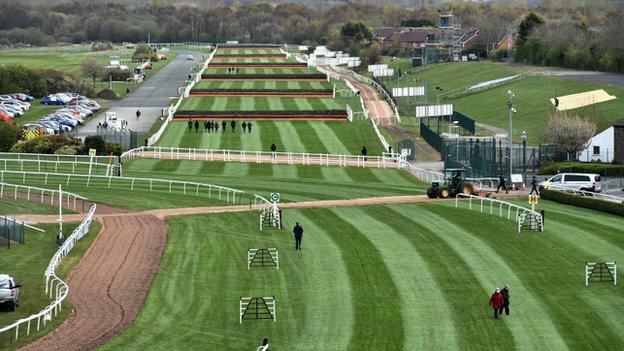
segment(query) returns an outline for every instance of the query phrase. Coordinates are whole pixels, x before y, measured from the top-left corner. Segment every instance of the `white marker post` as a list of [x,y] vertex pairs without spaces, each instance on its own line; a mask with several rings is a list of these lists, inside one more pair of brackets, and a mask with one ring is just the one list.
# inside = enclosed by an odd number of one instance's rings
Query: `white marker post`
[[62,191],[61,184],[59,184],[59,220],[58,218],[59,226],[59,239],[62,241],[64,239],[63,234],[63,229],[62,210],[63,195]]

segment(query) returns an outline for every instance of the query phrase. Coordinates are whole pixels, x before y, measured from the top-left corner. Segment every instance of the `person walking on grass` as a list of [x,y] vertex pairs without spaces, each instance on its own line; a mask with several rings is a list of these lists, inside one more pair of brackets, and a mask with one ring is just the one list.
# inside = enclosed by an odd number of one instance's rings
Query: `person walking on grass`
[[211,133],[210,132],[210,128],[209,123],[208,121],[204,121],[204,128],[205,132]]
[[243,121],[242,124],[242,132],[245,133],[247,125],[245,121]]
[[232,129],[232,133],[235,133],[236,123],[237,122],[233,120],[230,124]]
[[494,312],[494,319],[498,319],[499,310],[503,304],[504,300],[503,294],[501,292],[499,288],[496,288],[494,292],[491,296],[489,301],[489,305],[493,308]]
[[294,228],[293,227],[293,232],[295,240],[295,249],[297,250],[301,250],[301,243],[304,230],[303,229],[299,224],[299,222],[296,222],[296,224]]
[[194,125],[196,133],[198,132],[199,128],[199,122],[196,120]]
[[508,189],[506,185],[505,178],[502,172],[499,172],[498,179],[499,177],[499,183],[497,188],[496,193],[500,193],[499,192],[502,187],[504,189],[506,194],[508,194]]
[[537,187],[538,185],[537,177],[534,175],[533,174],[531,184],[532,188],[530,194],[531,195],[532,195],[534,191],[537,195],[539,195],[539,191]]
[[362,157],[363,155],[364,157],[364,161],[367,161],[367,155],[368,151],[366,145],[364,145],[361,150]]
[[501,293],[503,297],[503,302],[498,311],[499,315],[502,315],[504,310],[506,316],[510,315],[509,307],[510,303],[509,299],[510,295],[509,290],[509,286],[506,284],[504,284]]
[[247,122],[247,127],[248,133],[251,133],[252,128],[252,124],[249,120],[249,122]]
[[213,124],[213,128],[215,133],[217,133],[219,128],[219,123],[215,121],[216,122],[212,122]]
[[224,121],[223,120],[221,124],[222,126],[222,132],[225,133],[226,131],[227,124],[225,120]]
[[258,347],[256,351],[268,351],[270,346],[269,347],[269,343],[268,338],[264,338],[261,346]]
[[270,147],[271,151],[271,157],[274,158],[276,157],[276,146],[273,142]]
[[193,123],[191,119],[189,118],[187,125],[188,123],[188,131],[190,132],[192,131]]

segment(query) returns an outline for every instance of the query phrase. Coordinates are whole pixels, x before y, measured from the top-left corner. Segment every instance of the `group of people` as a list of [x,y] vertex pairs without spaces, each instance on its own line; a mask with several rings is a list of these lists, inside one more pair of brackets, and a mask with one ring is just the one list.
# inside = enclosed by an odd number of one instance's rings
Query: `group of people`
[[[506,179],[502,173],[503,172],[499,172],[498,178],[499,182],[496,192],[498,194],[502,187],[502,189],[507,193],[508,193],[508,189],[506,185]],[[533,174],[531,184],[532,188],[530,194],[531,195],[534,193],[538,195],[540,194],[539,191],[538,186],[539,184],[536,176],[534,175]]]
[[[218,133],[220,126],[223,133],[225,133],[227,128],[228,123],[225,120],[220,123],[217,121],[204,121],[203,123],[204,131],[210,133]],[[189,119],[187,123],[188,125],[188,132],[192,132],[193,128],[195,129],[195,132],[199,132],[200,124],[196,119],[194,123],[192,119]],[[241,129],[243,133],[252,133],[252,122],[242,122]],[[232,133],[236,133],[237,122],[233,120],[229,123],[231,127]]]
[[510,299],[509,287],[506,283],[502,289],[496,288],[491,296],[489,301],[489,305],[493,308],[494,312],[494,318],[498,320],[498,316],[503,314],[503,311],[507,317],[510,313],[509,308],[510,304],[509,297]]
[[238,74],[238,71],[239,69],[235,67],[229,67],[228,70],[228,74]]

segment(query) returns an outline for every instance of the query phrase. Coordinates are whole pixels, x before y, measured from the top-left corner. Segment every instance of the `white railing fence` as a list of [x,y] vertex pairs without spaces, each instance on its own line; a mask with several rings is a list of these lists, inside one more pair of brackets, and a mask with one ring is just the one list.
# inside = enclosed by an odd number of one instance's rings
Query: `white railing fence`
[[122,156],[122,162],[140,158],[152,158],[182,160],[223,161],[266,163],[273,163],[310,165],[352,167],[400,168],[399,157],[397,153],[390,154],[385,152],[380,156],[345,155],[318,153],[276,152],[256,150],[255,151],[243,150],[215,149],[203,149],[168,147],[154,146],[156,147],[141,147],[127,151]]
[[[31,332],[31,324],[36,323],[36,332],[41,329],[54,317],[61,311],[63,302],[67,297],[69,289],[66,283],[56,275],[56,269],[64,258],[69,254],[77,242],[85,236],[89,231],[96,208],[94,203],[83,220],[56,252],[50,261],[48,266],[44,273],[45,285],[45,292],[53,300],[50,304],[39,312],[28,317],[20,319],[7,326],[0,328],[0,345],[4,335],[10,335],[10,339],[14,340],[18,340],[21,335],[29,336]],[[25,324],[25,331],[19,332]]]
[[[11,196],[14,200],[23,198],[28,201],[37,201],[43,204],[47,204],[54,205],[60,202],[63,207],[76,211],[84,212],[84,207],[87,199],[77,194],[65,191],[59,192],[59,190],[42,188],[30,186],[2,182],[0,184],[0,198],[4,198]],[[23,196],[19,198],[18,194],[22,194]]]
[[53,161],[76,162],[91,162],[102,164],[118,164],[118,156],[102,155],[92,157],[88,155],[63,155],[51,154],[29,153],[20,153],[0,152],[0,159],[7,160],[15,159],[18,160],[30,160]]
[[400,167],[404,168],[409,173],[418,179],[426,182],[430,182],[439,181],[444,179],[444,175],[440,172],[430,170],[419,167],[415,165],[404,159],[400,163]]
[[4,159],[0,158],[0,166],[2,170],[24,170],[49,171],[58,172],[60,171],[74,174],[78,173],[85,174],[96,174],[113,175],[115,174],[114,170],[121,167],[119,164],[96,163],[96,162],[91,163],[87,161],[61,161],[49,160],[27,159]]
[[602,191],[606,193],[611,192],[613,192],[624,191],[624,178],[618,178],[614,179],[611,179],[605,180],[601,183]]
[[10,177],[15,180],[19,180],[23,183],[38,181],[44,185],[50,185],[77,186],[96,187],[110,189],[115,185],[115,189],[123,188],[131,191],[138,190],[143,190],[173,194],[191,195],[198,196],[205,196],[223,201],[230,204],[234,204],[241,203],[242,197],[245,193],[241,190],[231,188],[217,185],[203,183],[157,178],[144,178],[120,176],[109,176],[55,173],[18,171],[0,171],[0,182],[4,182],[4,179]]
[[487,190],[494,190],[498,187],[499,179],[497,178],[493,178],[485,177],[483,178],[467,178],[465,179],[478,186],[478,189]]
[[550,185],[548,189],[562,192],[585,197],[590,197],[602,200],[614,202],[619,203],[624,203],[624,197],[601,193],[589,191],[572,189],[551,185]]
[[[481,213],[488,213],[491,215],[497,215],[501,218],[505,218],[509,220],[513,219],[516,223],[520,223],[520,221],[528,215],[534,216],[538,221],[542,222],[542,215],[534,210],[505,201],[488,197],[482,197],[468,194],[458,193],[455,199],[455,207],[459,207],[460,198],[466,198],[469,205],[469,209],[473,209],[474,206],[478,206]],[[473,202],[475,203],[473,207]]]

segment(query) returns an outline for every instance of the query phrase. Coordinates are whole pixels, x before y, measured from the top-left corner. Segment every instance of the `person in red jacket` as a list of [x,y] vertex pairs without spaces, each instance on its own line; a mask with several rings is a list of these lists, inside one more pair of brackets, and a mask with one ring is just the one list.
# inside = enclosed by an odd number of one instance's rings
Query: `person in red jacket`
[[494,318],[498,320],[498,316],[499,308],[503,305],[504,301],[504,297],[499,288],[496,288],[489,301],[489,305],[494,309]]

